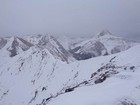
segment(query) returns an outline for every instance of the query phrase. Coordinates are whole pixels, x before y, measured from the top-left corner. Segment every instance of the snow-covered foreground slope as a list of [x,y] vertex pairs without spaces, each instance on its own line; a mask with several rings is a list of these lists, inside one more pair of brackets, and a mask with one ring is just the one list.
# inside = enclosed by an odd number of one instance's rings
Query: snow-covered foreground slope
[[[140,104],[140,62],[140,45],[133,47],[126,51],[119,53],[111,55],[98,57],[86,60],[77,61],[67,64],[67,63],[55,58],[48,49],[41,48],[37,46],[34,46],[29,49],[28,50],[13,57],[8,57],[0,56],[0,72],[0,105],[131,105]],[[122,104],[124,103],[134,103],[132,104]]]
[[[103,82],[99,84],[91,84],[79,87],[80,88],[77,88],[72,92],[64,94],[59,97],[52,100],[48,105],[140,105],[140,62],[140,54],[139,56],[140,50],[140,46],[138,46],[131,49],[120,54],[115,55],[116,57],[115,59],[114,57],[113,64],[118,67],[119,68],[115,71],[120,71],[114,75],[112,75]],[[104,59],[108,59],[110,57],[105,57]],[[102,59],[102,58],[99,57],[98,59]],[[94,60],[96,59],[91,59]]]

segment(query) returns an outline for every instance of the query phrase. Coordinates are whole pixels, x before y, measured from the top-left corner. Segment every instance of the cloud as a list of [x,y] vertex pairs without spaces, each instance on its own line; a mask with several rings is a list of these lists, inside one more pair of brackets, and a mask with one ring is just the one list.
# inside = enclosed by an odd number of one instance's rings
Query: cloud
[[114,33],[118,35],[126,35],[131,36],[135,34],[139,35],[140,31],[139,29],[140,25],[140,0],[21,0],[1,0],[0,3],[0,34],[1,36],[8,35],[16,35],[41,33],[42,34],[47,33],[59,35],[65,34],[66,35],[80,36],[81,35],[92,35],[104,29],[107,29]]

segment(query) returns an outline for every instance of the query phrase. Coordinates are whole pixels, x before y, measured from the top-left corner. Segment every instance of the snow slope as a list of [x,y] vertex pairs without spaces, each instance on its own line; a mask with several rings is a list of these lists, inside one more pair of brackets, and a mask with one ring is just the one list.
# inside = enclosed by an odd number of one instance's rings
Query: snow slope
[[[117,66],[123,67],[118,69],[119,73],[116,74],[111,76],[106,80],[102,83],[95,85],[94,84],[90,85],[82,86],[78,88],[76,88],[73,92],[67,93],[56,98],[51,101],[48,105],[139,105],[140,103],[140,80],[139,82],[140,76],[140,60],[138,56],[139,56],[140,50],[140,46],[137,46],[133,48],[120,54],[113,55],[117,57],[113,60],[113,63]],[[134,70],[130,67],[135,66]],[[96,59],[101,59],[101,57],[100,57]],[[110,57],[105,57],[105,59],[108,58]],[[90,67],[92,66],[89,63]]]
[[140,104],[140,82],[138,81],[140,78],[140,61],[139,57],[140,51],[140,46],[136,46],[126,51],[119,53],[111,55],[98,57],[86,60],[80,61],[76,61],[68,64],[58,59],[55,59],[51,53],[46,49],[42,49],[38,47],[34,46],[23,53],[17,55],[17,56],[10,58],[2,58],[8,62],[3,63],[1,60],[0,65],[0,105],[72,105],[94,105],[92,104],[101,105],[124,105],[123,102]]
[[[83,53],[90,53],[89,55],[94,53],[94,58],[83,60],[78,61],[74,59],[72,55],[74,53],[65,48],[58,39],[52,36],[48,35],[27,36],[23,37],[14,37],[0,38],[0,105],[71,105],[69,104],[76,105],[140,105],[140,81],[139,83],[140,75],[140,45],[137,43],[123,40],[120,38],[112,36],[109,32],[105,31],[90,39],[79,39],[72,42],[69,40],[67,45],[70,46],[66,48],[78,47],[81,46],[75,53],[81,53],[80,57],[82,58]],[[115,47],[115,55],[114,53],[110,53],[114,47]],[[116,48],[117,49],[119,53],[116,53]],[[120,45],[122,47],[116,47]],[[107,55],[105,56],[99,56],[101,55]]]

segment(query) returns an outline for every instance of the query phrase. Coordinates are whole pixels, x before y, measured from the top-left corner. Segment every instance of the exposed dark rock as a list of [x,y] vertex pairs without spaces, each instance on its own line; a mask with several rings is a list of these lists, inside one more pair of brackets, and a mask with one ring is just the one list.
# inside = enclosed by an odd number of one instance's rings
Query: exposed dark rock
[[110,61],[111,63],[116,57],[117,56],[113,57]]
[[91,74],[91,78],[93,78],[97,73],[98,72],[93,72],[95,73]]
[[33,98],[29,101],[28,105],[33,102],[36,98],[38,94],[38,91],[36,90]]
[[42,91],[45,91],[46,89],[46,87],[44,87],[43,86]]
[[[88,59],[94,57],[96,57],[102,55],[102,50],[103,51],[105,51],[105,53],[103,55],[108,55],[107,51],[103,44],[101,42],[98,41],[94,42],[89,42],[82,46],[83,47],[79,46],[75,48],[70,50],[70,52],[74,55],[72,56],[78,60],[83,60]],[[77,54],[78,49],[79,51]]]
[[[11,57],[13,57],[17,55],[18,53],[17,49],[18,49],[19,46],[23,51],[29,50],[28,49],[32,46],[34,45],[30,43],[21,38],[17,37],[16,38],[15,36],[10,49],[7,50],[11,52],[10,58]],[[21,45],[18,41],[19,39],[22,43]]]
[[46,101],[46,102],[50,100],[50,99],[54,97],[52,96],[51,96],[47,98]]
[[121,101],[118,105],[137,105],[133,100],[129,99],[125,99]]
[[65,92],[69,92],[74,91],[74,88],[69,88],[65,90]]
[[121,52],[122,50],[121,51],[122,47],[121,49],[122,46],[118,46],[114,47],[111,51],[111,54],[113,54]]
[[104,30],[98,34],[98,37],[100,37],[108,34],[111,35],[113,34],[107,30]]
[[102,75],[102,77],[96,80],[95,79],[95,84],[101,83],[105,81],[107,77],[104,75]]
[[0,38],[0,49],[1,49],[7,44],[7,40],[3,38]]
[[130,69],[130,70],[134,70],[135,68],[135,66],[131,66]]

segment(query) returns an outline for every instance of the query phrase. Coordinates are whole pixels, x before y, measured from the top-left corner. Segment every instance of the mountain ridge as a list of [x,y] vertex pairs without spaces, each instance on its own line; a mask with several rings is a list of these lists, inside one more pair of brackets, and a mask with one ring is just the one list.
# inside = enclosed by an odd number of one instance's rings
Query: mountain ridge
[[[82,38],[74,39],[66,37],[56,37],[49,35],[43,35],[29,36],[17,37],[13,37],[15,40],[12,42],[11,43],[15,44],[19,44],[18,40],[19,41],[23,43],[18,47],[13,46],[13,49],[11,45],[11,48],[14,50],[9,50],[11,49],[7,48],[10,52],[14,52],[12,56],[18,55],[15,53],[20,53],[17,51],[16,50],[20,48],[20,49],[25,50],[25,48],[22,48],[26,46],[27,47],[26,50],[28,50],[31,46],[35,46],[47,48],[50,52],[54,54],[54,57],[58,57],[56,58],[63,60],[61,61],[65,61],[69,62],[68,58],[72,59],[69,61],[73,61],[74,59],[81,60],[88,59],[94,57],[117,53],[128,49],[133,46],[137,45],[139,43],[135,42],[126,40],[120,37],[117,37],[107,30],[103,30],[103,31],[99,33],[91,38]],[[1,50],[8,42],[8,40],[12,39],[12,37],[9,37],[5,38],[1,38],[0,43],[1,47],[0,48]],[[113,42],[114,44],[114,45],[112,44]],[[17,43],[14,43],[15,42]]]
[[[140,46],[138,43],[134,43],[117,37],[111,36],[107,34],[99,37],[93,37],[89,39],[68,40],[67,49],[64,46],[59,39],[49,35],[26,36],[24,37],[12,37],[0,39],[1,48],[0,51],[0,105],[60,105],[62,104],[69,105],[70,102],[74,105],[87,105],[91,104],[100,105],[139,105],[140,103],[139,99],[140,95],[139,90],[140,85],[139,81],[140,58],[139,60]],[[118,52],[114,51],[116,53],[109,53],[112,49],[117,47]],[[77,54],[75,58],[74,53]],[[76,58],[79,57],[78,60]]]

